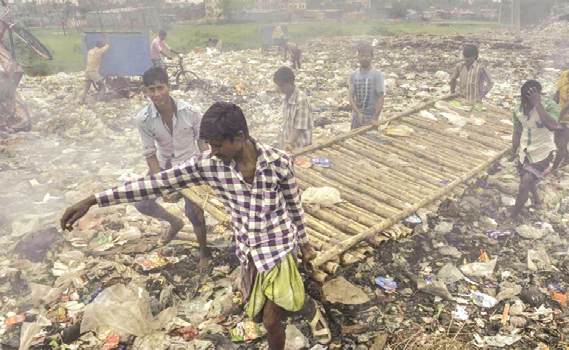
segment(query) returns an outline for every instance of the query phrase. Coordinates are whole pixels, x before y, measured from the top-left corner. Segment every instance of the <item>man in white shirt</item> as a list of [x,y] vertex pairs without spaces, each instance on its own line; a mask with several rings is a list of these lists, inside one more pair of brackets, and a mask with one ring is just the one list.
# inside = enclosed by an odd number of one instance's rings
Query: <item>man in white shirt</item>
[[[200,117],[184,100],[174,100],[170,95],[170,86],[168,82],[168,75],[164,68],[158,67],[152,67],[143,74],[143,82],[146,93],[152,102],[136,116],[136,121],[142,142],[142,153],[146,160],[150,169],[150,174],[155,174],[182,163],[206,149],[205,143],[199,140]],[[157,204],[155,200],[151,199],[138,202],[135,207],[142,213],[166,221],[170,224],[170,229],[159,239],[159,244],[163,245],[171,241],[184,225],[182,219],[176,217]],[[197,204],[185,198],[185,213],[192,224],[200,246],[200,269],[207,267],[209,256],[206,241],[206,228],[203,209]]]

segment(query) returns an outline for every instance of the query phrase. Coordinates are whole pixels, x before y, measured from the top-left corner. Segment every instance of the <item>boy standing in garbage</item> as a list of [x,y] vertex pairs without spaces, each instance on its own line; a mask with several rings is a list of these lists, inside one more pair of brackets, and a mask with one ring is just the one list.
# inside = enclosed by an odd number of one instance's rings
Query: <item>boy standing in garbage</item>
[[296,149],[304,147],[312,144],[313,121],[312,110],[307,96],[295,86],[295,76],[293,71],[287,67],[281,67],[275,73],[273,79],[279,90],[285,97],[282,110],[283,118],[279,140],[279,147],[287,152],[291,153]]
[[[161,67],[151,67],[143,75],[144,90],[151,102],[139,112],[136,118],[136,122],[142,142],[142,155],[146,160],[149,167],[149,174],[153,175],[182,163],[208,148],[199,138],[200,117],[184,100],[174,100],[170,95],[170,88],[167,71]],[[167,232],[160,237],[158,244],[163,245],[171,241],[184,225],[183,220],[173,215],[156,203],[156,199],[146,199],[135,204],[136,209],[143,214],[168,222],[170,226]],[[206,228],[203,209],[197,204],[184,197],[185,205],[185,214],[191,223],[198,239],[200,250],[200,268],[205,270],[209,261],[206,238]],[[172,200],[179,199],[179,194],[174,194]],[[164,200],[169,200],[168,196],[164,196]]]
[[85,82],[80,104],[84,105],[89,90],[92,83],[98,87],[98,91],[96,101],[102,101],[105,93],[105,87],[103,79],[99,72],[102,56],[109,48],[108,39],[108,34],[104,34],[107,44],[102,41],[97,41],[95,47],[88,51],[85,73]]
[[536,80],[529,80],[521,87],[521,102],[516,105],[513,112],[514,131],[513,138],[513,153],[510,161],[516,161],[520,179],[519,190],[512,213],[512,218],[517,219],[531,193],[533,197],[533,203],[537,206],[541,205],[536,186],[537,182],[544,177],[544,173],[548,168],[553,156],[556,147],[554,141],[554,132],[558,127],[559,110],[555,101],[541,96],[542,87]]
[[94,205],[105,206],[139,201],[165,195],[195,185],[209,185],[225,203],[236,240],[236,253],[242,264],[242,279],[244,296],[249,300],[247,310],[249,317],[261,319],[268,332],[269,349],[282,350],[285,344],[285,335],[281,317],[285,310],[298,312],[309,320],[314,334],[322,344],[331,341],[329,329],[315,302],[305,294],[304,287],[296,262],[296,248],[300,249],[304,266],[316,255],[311,247],[306,233],[305,220],[298,187],[294,176],[292,159],[283,152],[263,144],[249,136],[248,127],[242,109],[231,103],[217,102],[210,107],[203,116],[200,127],[200,137],[209,144],[210,150],[192,157],[189,161],[169,169],[90,196],[68,208],[61,219],[62,229],[68,229]]
[[457,80],[459,80],[459,85],[458,94],[473,102],[481,102],[483,97],[492,89],[494,83],[487,70],[478,59],[478,48],[474,45],[466,45],[463,50],[464,61],[457,64],[454,72],[451,77],[450,84],[451,93],[455,93]]
[[379,123],[379,117],[383,108],[384,104],[385,86],[383,73],[371,65],[373,57],[373,48],[369,45],[361,45],[358,50],[358,57],[360,68],[351,74],[349,82],[349,101],[353,111],[353,115],[351,127],[352,130],[366,125]]
[[180,53],[176,51],[166,44],[165,40],[167,36],[167,32],[164,30],[160,30],[158,36],[152,41],[150,51],[151,56],[151,60],[154,66],[160,67],[164,64],[161,56],[168,57],[170,53],[175,53],[173,54],[179,55]]
[[559,113],[559,128],[555,133],[555,141],[557,148],[557,152],[551,171],[556,170],[567,157],[567,147],[569,143],[569,70],[565,70],[561,75],[555,85],[556,93],[553,100],[558,103]]

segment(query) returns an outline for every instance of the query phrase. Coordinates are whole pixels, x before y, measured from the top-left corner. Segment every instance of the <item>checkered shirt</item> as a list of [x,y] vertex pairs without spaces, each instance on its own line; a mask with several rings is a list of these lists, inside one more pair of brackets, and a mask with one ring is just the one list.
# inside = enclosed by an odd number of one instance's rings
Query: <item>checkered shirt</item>
[[281,126],[280,141],[280,147],[284,148],[285,141],[289,140],[290,136],[295,129],[298,130],[296,138],[292,142],[293,148],[301,148],[312,144],[312,137],[314,125],[311,107],[306,95],[297,88],[296,87],[290,97],[284,101],[282,110],[283,116],[283,122]]
[[252,140],[257,150],[257,164],[253,185],[246,183],[241,173],[237,169],[235,161],[223,161],[207,152],[202,153],[181,164],[163,172],[126,183],[122,186],[104,191],[96,195],[99,206],[135,202],[160,196],[194,185],[209,185],[224,202],[229,213],[236,240],[238,257],[246,268],[249,254],[259,272],[268,271],[277,264],[296,246],[308,243],[305,225],[304,213],[301,205],[299,189],[295,179],[292,160],[283,152]]

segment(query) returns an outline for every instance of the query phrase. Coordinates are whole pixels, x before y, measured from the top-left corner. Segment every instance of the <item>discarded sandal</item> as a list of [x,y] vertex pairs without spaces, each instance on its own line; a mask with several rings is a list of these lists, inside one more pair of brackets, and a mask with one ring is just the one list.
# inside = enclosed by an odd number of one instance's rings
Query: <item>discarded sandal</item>
[[[330,343],[331,339],[331,333],[326,322],[321,313],[319,307],[315,304],[315,313],[314,317],[310,323],[310,326],[312,330],[313,336],[317,339],[318,343],[325,345]],[[318,325],[320,325],[320,329],[317,328]]]

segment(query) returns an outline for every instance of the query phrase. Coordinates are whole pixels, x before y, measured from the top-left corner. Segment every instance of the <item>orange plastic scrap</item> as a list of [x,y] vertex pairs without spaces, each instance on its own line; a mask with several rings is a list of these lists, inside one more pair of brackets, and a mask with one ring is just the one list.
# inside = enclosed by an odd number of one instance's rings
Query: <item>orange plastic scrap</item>
[[481,262],[485,262],[485,263],[490,261],[491,260],[487,252],[482,249],[480,249],[480,253],[481,253],[479,257],[479,261]]
[[508,303],[507,303],[504,308],[504,310],[502,316],[502,324],[505,325],[507,324],[509,317],[510,304]]
[[567,307],[567,295],[565,294],[558,293],[554,291],[551,291],[550,294],[554,300],[558,301],[559,302],[565,307]]

